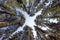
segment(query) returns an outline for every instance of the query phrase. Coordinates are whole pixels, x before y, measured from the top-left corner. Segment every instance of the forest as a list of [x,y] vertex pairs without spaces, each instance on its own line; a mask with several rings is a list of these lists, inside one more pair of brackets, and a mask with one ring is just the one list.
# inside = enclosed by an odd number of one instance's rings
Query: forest
[[60,0],[0,0],[0,40],[60,40]]

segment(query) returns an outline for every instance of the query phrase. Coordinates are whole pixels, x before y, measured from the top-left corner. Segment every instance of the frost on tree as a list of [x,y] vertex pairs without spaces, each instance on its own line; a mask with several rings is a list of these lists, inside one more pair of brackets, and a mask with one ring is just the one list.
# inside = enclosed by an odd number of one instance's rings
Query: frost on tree
[[0,0],[0,40],[60,40],[60,0]]

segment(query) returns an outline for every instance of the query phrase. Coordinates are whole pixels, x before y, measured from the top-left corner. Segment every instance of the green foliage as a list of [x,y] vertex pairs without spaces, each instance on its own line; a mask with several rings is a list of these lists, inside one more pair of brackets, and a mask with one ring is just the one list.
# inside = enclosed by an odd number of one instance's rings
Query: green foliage
[[53,12],[51,13],[60,12],[60,6],[54,6],[56,7],[49,8],[43,12],[44,14],[46,13]]

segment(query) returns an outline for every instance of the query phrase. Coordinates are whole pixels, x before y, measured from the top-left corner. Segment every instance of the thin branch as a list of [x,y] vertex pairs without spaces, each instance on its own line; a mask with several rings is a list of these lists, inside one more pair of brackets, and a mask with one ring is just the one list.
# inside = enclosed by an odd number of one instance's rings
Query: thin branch
[[40,0],[36,7],[35,6],[36,10],[37,10],[39,6],[41,6],[43,4],[44,0]]
[[4,10],[0,10],[0,14],[5,14],[16,15],[15,13]]
[[12,9],[11,8],[11,7],[7,5],[0,4],[0,7],[2,7],[6,10],[0,10],[0,13],[6,13],[12,15],[16,15],[15,12],[10,11],[12,12],[7,11]]
[[44,18],[60,18],[60,16],[46,16],[42,17],[39,17],[43,19]]

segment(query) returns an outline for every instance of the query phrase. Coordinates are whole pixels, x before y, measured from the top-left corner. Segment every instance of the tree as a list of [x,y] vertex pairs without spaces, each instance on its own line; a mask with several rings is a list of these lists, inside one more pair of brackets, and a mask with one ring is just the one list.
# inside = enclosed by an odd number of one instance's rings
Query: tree
[[60,31],[60,0],[1,0],[0,3],[0,33],[1,35],[0,40],[59,40],[60,38],[60,33],[59,35]]

